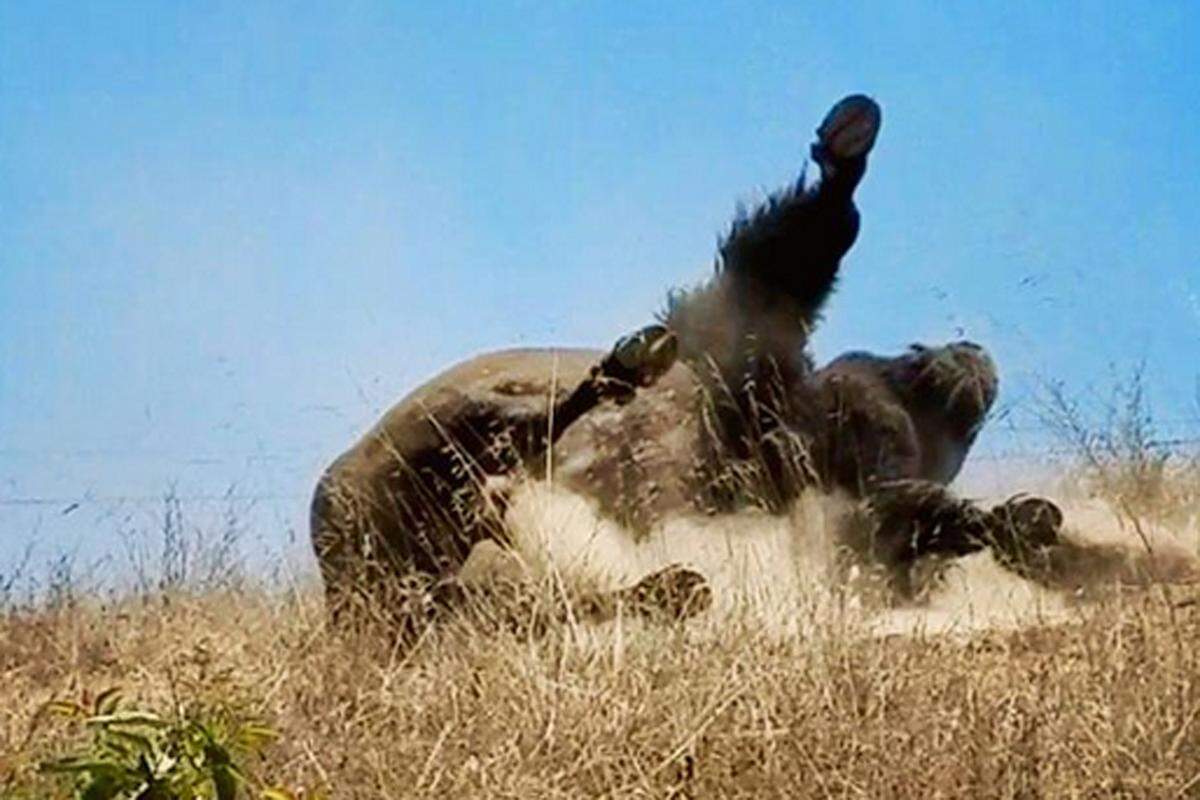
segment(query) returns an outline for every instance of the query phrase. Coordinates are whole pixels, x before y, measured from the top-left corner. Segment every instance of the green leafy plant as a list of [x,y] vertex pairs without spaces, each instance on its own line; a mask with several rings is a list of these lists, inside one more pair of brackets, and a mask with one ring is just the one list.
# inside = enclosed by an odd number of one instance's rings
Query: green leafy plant
[[277,738],[275,731],[260,723],[238,719],[235,714],[225,708],[193,709],[187,713],[169,717],[123,707],[117,690],[111,689],[99,694],[89,708],[75,701],[52,701],[45,710],[80,723],[90,731],[90,742],[82,751],[42,764],[42,772],[59,777],[79,800],[237,800],[249,782],[241,765]]

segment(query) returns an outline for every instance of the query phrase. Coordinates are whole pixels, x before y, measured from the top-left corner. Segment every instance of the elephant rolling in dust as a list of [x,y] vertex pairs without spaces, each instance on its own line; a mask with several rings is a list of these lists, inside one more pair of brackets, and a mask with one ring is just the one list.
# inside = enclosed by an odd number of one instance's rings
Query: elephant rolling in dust
[[[312,506],[312,539],[334,615],[363,595],[385,598],[385,587],[417,579],[439,608],[457,597],[454,577],[474,545],[489,538],[504,543],[504,493],[491,491],[498,478],[545,476],[550,455],[553,484],[581,495],[636,536],[676,513],[726,514],[751,506],[782,513],[806,487],[843,491],[862,501],[872,523],[860,547],[894,574],[903,593],[909,567],[928,555],[957,556],[992,547],[1001,563],[1040,580],[1059,541],[1062,514],[1050,501],[1020,496],[989,511],[957,498],[945,487],[958,472],[997,395],[996,369],[983,349],[970,342],[914,347],[896,358],[851,352],[817,369],[808,350],[808,337],[833,289],[841,262],[859,233],[859,214],[853,199],[882,122],[879,106],[859,94],[837,102],[817,130],[811,155],[821,174],[814,186],[800,179],[736,220],[720,244],[713,276],[698,288],[672,292],[658,324],[620,341],[611,353],[580,349],[523,349],[487,353],[450,368],[407,396],[329,467],[317,486]],[[614,600],[645,600],[675,617],[687,616],[709,605],[703,578],[685,569],[669,568],[612,597],[587,599],[591,609],[612,609]]]

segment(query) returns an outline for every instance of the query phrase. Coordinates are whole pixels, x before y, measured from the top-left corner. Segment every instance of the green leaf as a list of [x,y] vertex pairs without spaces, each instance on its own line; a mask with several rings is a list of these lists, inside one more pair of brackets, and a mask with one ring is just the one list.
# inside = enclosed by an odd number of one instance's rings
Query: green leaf
[[127,748],[121,747],[122,743],[132,745],[136,750],[149,752],[155,750],[155,745],[149,736],[131,731],[113,728],[105,732],[110,741],[106,742],[108,746],[113,747],[126,755],[132,755]]
[[80,757],[67,757],[58,760],[42,763],[39,768],[41,772],[56,774],[105,773],[115,770],[125,773],[125,768],[107,761]]
[[179,762],[179,759],[170,755],[164,754],[158,758],[157,762],[152,766],[146,761],[147,773],[154,776],[170,776]]
[[79,793],[79,800],[113,800],[121,795],[125,787],[124,781],[108,776],[102,776],[94,779]]
[[111,714],[115,712],[120,700],[120,690],[116,687],[111,687],[97,694],[94,704],[94,714],[101,715]]
[[210,764],[221,766],[231,765],[233,760],[228,750],[223,746],[215,742],[210,739],[203,747],[203,755],[206,762]]
[[212,780],[216,793],[217,800],[236,800],[237,790],[241,782],[240,777],[233,768],[223,765],[218,765],[212,769]]
[[91,716],[85,721],[89,725],[98,726],[121,725],[144,725],[158,728],[167,727],[171,724],[164,720],[160,716],[146,712],[127,711],[121,712]]
[[256,752],[280,738],[280,733],[273,728],[266,725],[255,723],[249,723],[242,726],[238,732],[237,741],[246,749]]
[[261,800],[297,800],[296,796],[286,788],[282,787],[272,787],[262,791],[260,795]]
[[73,701],[65,700],[55,700],[46,703],[42,708],[46,712],[68,717],[84,717],[88,716],[88,712],[79,704]]

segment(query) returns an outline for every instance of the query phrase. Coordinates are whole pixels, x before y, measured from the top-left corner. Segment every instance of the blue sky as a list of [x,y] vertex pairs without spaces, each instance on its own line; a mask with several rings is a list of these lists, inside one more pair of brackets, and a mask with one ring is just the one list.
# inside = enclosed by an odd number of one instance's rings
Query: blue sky
[[[451,361],[491,346],[556,343],[602,345],[647,320],[669,286],[701,279],[737,200],[748,202],[799,174],[813,128],[833,101],[852,90],[869,92],[884,105],[885,126],[860,199],[865,225],[815,346],[823,359],[851,347],[894,351],[911,341],[970,336],[990,346],[1003,368],[1003,402],[1020,415],[1037,380],[1057,377],[1082,396],[1144,360],[1155,411],[1171,425],[1195,428],[1200,321],[1200,6],[1193,3],[663,3],[5,4],[0,7],[0,559],[33,532],[68,547],[104,525],[101,511],[62,517],[60,505],[13,504],[12,500],[154,496],[174,481],[182,494],[216,493],[234,483],[271,507],[271,525],[301,527],[306,492],[322,466],[406,390]],[[997,429],[983,444],[1001,448],[1008,433]]]

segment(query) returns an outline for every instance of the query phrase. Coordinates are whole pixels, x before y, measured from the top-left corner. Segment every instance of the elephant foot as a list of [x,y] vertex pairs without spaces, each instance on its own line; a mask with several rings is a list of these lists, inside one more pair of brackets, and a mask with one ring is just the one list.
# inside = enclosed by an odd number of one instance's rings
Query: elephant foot
[[617,598],[622,605],[639,616],[660,621],[682,621],[702,613],[711,607],[713,599],[712,591],[703,575],[693,570],[677,565],[672,565],[645,577],[633,586],[618,593]]
[[637,388],[649,387],[659,380],[676,362],[678,355],[678,342],[674,334],[665,326],[656,324],[644,328],[619,340],[611,351],[595,369],[593,376],[602,397],[623,404],[633,399]]
[[1021,574],[1030,575],[1042,571],[1048,567],[1052,548],[1059,543],[1064,517],[1060,507],[1045,498],[1017,495],[992,509],[991,516],[993,521],[990,544],[995,555],[1001,564]]

